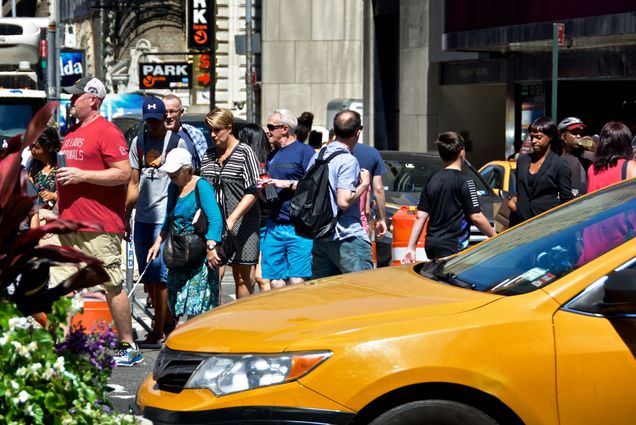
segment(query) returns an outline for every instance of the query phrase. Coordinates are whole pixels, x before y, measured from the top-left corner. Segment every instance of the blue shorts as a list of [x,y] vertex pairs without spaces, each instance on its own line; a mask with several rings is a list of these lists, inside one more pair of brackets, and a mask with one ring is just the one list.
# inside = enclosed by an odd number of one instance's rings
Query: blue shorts
[[371,247],[370,242],[359,237],[352,237],[344,240],[318,240],[314,242],[313,249],[313,256],[312,279],[327,277],[347,273],[373,269]]
[[[135,253],[137,260],[139,274],[141,274],[146,266],[146,261],[148,252],[161,231],[162,224],[145,223],[135,222],[133,236]],[[140,282],[147,283],[167,283],[167,269],[163,260],[163,245],[162,243],[160,252],[157,258],[152,261],[142,278]]]
[[289,224],[278,224],[268,220],[266,226],[262,232],[261,247],[262,262],[261,267],[263,278],[270,279],[307,278],[311,277],[311,266],[312,258],[311,254],[313,241],[296,235],[293,225]]

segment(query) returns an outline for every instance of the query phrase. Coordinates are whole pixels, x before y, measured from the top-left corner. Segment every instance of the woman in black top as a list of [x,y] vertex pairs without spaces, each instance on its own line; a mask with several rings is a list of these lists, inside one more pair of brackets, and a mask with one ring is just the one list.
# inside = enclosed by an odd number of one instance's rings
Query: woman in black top
[[[208,149],[202,161],[201,176],[207,179],[214,187],[216,196],[227,226],[237,248],[230,262],[235,282],[237,299],[253,294],[256,264],[258,263],[260,249],[259,244],[260,211],[256,202],[258,191],[256,184],[259,174],[259,167],[256,156],[250,147],[240,142],[232,134],[233,116],[230,110],[217,108],[206,115],[206,125],[215,144],[213,148]],[[225,270],[220,269],[220,281]]]
[[531,138],[532,150],[529,155],[520,155],[517,164],[517,196],[510,199],[509,204],[511,211],[510,221],[513,226],[572,199],[573,199],[571,176],[571,170],[565,161],[559,156],[563,149],[556,124],[549,118],[542,117],[537,119],[529,126],[529,133]]
[[[268,173],[265,167],[268,156],[272,149],[265,131],[258,124],[252,123],[246,123],[239,132],[238,138],[240,142],[250,146],[254,152],[259,165],[259,174],[261,177]],[[259,235],[261,246],[263,242],[263,235],[265,228],[265,222],[269,219],[271,211],[269,204],[263,196],[259,195],[257,199],[260,211]],[[261,260],[259,254],[259,260],[256,266],[255,274],[256,282],[258,283],[260,292],[271,290],[270,280],[263,278],[261,268]]]

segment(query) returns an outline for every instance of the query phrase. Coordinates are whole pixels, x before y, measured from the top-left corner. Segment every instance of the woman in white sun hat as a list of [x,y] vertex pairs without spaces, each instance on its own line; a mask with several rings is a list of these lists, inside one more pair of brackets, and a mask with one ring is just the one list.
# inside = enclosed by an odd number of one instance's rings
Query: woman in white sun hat
[[183,315],[190,317],[198,315],[219,305],[220,291],[218,269],[220,259],[216,252],[216,244],[221,241],[222,229],[222,219],[213,188],[206,180],[194,175],[191,155],[186,148],[174,148],[167,154],[165,163],[160,169],[169,175],[171,182],[168,189],[168,202],[166,215],[161,232],[148,253],[148,262],[161,254],[161,244],[167,237],[170,229],[180,235],[190,234],[194,233],[195,216],[200,207],[208,222],[206,235],[206,255],[198,266],[183,270],[171,269],[168,263],[168,302],[171,313],[176,318]]

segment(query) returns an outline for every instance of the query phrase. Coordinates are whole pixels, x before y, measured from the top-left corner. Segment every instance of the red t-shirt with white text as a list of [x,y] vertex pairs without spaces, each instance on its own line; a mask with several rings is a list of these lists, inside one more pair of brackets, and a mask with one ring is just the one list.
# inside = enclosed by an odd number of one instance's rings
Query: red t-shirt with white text
[[[100,225],[104,232],[123,234],[126,193],[126,185],[110,186],[103,186],[87,183],[74,184],[57,186],[59,214],[60,219]],[[79,168],[85,170],[104,170],[109,168],[109,164],[121,161],[128,160],[128,148],[121,131],[113,124],[104,118],[100,117],[85,126],[76,126],[65,136],[61,151],[65,154],[67,166]],[[92,229],[82,229],[87,232]]]

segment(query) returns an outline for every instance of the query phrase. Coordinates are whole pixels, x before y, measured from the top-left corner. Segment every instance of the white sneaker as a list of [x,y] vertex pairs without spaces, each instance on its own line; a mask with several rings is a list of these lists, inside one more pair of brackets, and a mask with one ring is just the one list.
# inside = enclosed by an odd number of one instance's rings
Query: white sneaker
[[143,357],[139,350],[137,346],[133,347],[131,344],[123,342],[120,346],[116,354],[113,358],[115,362],[116,366],[130,367],[142,361]]

